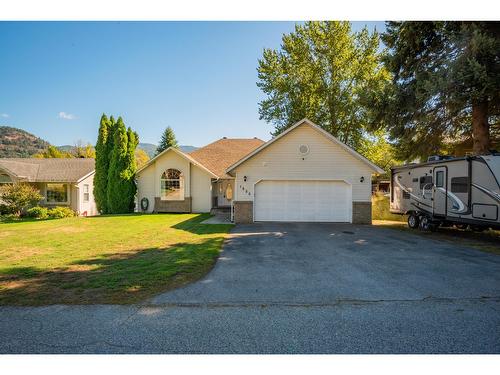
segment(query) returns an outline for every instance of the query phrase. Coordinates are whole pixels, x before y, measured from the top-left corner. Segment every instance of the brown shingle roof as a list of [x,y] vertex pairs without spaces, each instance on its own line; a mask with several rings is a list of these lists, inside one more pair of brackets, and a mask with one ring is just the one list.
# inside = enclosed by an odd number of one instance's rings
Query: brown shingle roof
[[228,167],[236,162],[264,143],[265,142],[257,138],[245,139],[234,139],[222,138],[208,145],[194,151],[188,154],[194,159],[221,178],[233,178],[224,172]]
[[49,181],[60,182],[75,182],[95,170],[95,163],[94,159],[88,158],[66,158],[62,159],[54,158],[45,159],[41,158],[0,158],[0,168],[4,169],[8,172],[30,182],[45,182]]

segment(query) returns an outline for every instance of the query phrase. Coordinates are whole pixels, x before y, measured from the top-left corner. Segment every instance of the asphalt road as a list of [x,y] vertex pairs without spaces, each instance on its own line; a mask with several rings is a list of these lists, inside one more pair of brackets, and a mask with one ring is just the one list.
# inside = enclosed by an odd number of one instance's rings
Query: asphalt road
[[214,270],[202,280],[184,288],[157,296],[141,305],[123,306],[112,305],[25,307],[0,307],[0,353],[500,353],[500,257],[448,243],[378,227],[331,224],[269,224],[239,225],[235,228]]

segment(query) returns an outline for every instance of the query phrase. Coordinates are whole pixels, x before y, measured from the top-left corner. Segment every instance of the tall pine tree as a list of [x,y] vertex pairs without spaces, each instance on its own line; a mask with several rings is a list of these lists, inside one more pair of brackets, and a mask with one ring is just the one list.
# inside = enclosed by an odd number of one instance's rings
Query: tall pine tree
[[467,22],[446,21],[420,22],[387,22],[387,30],[381,38],[389,50],[384,60],[386,68],[392,73],[392,84],[387,86],[384,95],[377,95],[371,107],[380,114],[375,126],[387,128],[392,139],[396,140],[396,144],[398,151],[403,159],[423,158],[440,152],[448,144],[456,141],[473,143],[473,154],[486,154],[499,143],[498,136],[500,132],[500,27],[498,22]]
[[108,213],[107,196],[107,185],[109,162],[108,142],[109,142],[111,128],[110,121],[104,113],[101,118],[97,142],[95,147],[96,153],[95,166],[94,187],[93,191],[97,208],[100,213],[104,214]]
[[126,182],[129,188],[128,193],[129,211],[133,211],[135,207],[135,197],[137,190],[135,179],[135,174],[137,169],[135,153],[139,140],[138,134],[129,127],[127,131],[127,137],[128,141],[127,148],[127,165]]
[[155,156],[159,154],[165,150],[170,147],[178,147],[178,143],[175,136],[173,129],[169,126],[168,126],[163,133],[159,144],[156,150],[156,152]]

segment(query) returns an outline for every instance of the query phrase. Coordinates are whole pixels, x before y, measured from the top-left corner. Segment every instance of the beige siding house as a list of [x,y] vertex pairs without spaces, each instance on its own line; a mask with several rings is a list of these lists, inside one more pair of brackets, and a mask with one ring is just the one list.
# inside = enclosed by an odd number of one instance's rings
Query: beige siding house
[[319,127],[305,118],[281,134],[263,145],[244,158],[228,168],[228,173],[235,176],[236,191],[234,205],[235,221],[243,222],[256,221],[299,221],[371,223],[371,176],[375,173],[383,173],[384,171]]
[[92,216],[98,214],[95,203],[93,193],[93,182],[95,171],[95,166],[94,159],[49,159],[27,158],[0,158],[0,184],[24,182],[35,186],[43,197],[40,205],[49,206],[68,206],[78,214],[84,216]]
[[291,127],[287,131],[265,143],[257,139],[222,139],[186,155],[177,149],[168,149],[153,159],[138,172],[138,206],[148,212],[209,212],[212,208],[231,207],[231,217],[238,223],[258,221],[299,221],[371,223],[371,175],[384,171],[305,118]]
[[214,208],[230,208],[234,189],[234,177],[227,175],[225,169],[230,165],[240,159],[265,142],[255,138],[249,139],[231,139],[223,138],[188,154],[184,153],[176,148],[170,148],[164,151],[151,160],[137,172],[137,207],[144,212],[193,212],[198,213],[209,212]]

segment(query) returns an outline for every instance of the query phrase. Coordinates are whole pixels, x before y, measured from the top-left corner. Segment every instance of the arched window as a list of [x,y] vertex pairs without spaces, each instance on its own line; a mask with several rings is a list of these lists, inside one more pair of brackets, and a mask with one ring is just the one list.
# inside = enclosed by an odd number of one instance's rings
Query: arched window
[[174,169],[169,169],[163,173],[161,177],[161,200],[184,200],[184,178],[181,171]]

